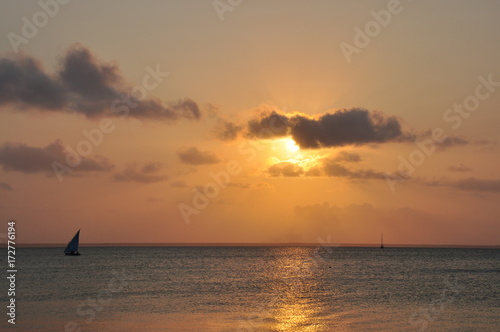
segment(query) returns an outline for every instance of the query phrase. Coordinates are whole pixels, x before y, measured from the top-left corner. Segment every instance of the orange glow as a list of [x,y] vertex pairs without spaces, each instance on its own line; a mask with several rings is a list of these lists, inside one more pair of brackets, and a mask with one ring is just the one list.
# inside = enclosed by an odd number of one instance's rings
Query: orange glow
[[288,138],[286,139],[285,140],[286,148],[291,152],[297,152],[301,149],[300,148],[295,142],[293,139]]

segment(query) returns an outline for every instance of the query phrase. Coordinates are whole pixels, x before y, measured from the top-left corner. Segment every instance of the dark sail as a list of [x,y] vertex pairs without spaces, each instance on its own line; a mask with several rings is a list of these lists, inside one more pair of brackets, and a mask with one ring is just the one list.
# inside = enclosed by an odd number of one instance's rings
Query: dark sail
[[78,231],[73,238],[68,244],[65,250],[64,251],[66,255],[78,255],[79,237],[80,230],[78,230]]

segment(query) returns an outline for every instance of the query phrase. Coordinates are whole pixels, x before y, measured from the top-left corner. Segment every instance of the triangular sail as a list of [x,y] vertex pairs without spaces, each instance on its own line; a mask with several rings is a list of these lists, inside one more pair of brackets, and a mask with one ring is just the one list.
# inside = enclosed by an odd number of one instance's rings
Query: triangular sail
[[78,230],[78,231],[73,238],[68,244],[64,252],[67,253],[73,252],[77,252],[78,251],[79,241],[79,236],[80,230]]

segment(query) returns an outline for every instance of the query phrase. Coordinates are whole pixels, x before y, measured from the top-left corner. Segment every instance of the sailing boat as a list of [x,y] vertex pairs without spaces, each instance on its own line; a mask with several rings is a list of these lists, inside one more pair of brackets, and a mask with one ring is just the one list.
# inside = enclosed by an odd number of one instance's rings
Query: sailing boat
[[381,242],[380,249],[384,249],[383,240],[383,233],[381,233]]
[[68,244],[64,251],[65,255],[80,255],[79,251],[78,253],[79,240],[79,236],[80,230],[78,230],[78,231],[72,239]]

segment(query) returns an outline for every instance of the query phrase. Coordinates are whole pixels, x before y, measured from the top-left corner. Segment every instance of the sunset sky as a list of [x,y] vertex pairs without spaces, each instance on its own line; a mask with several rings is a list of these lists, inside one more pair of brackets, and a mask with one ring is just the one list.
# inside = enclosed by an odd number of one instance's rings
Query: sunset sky
[[80,228],[82,243],[256,243],[285,242],[378,243],[382,231],[387,244],[430,244],[499,245],[500,228],[500,42],[500,2],[494,1],[191,1],[49,1],[1,1],[0,8],[0,217],[6,222],[16,218],[18,243],[66,243]]

